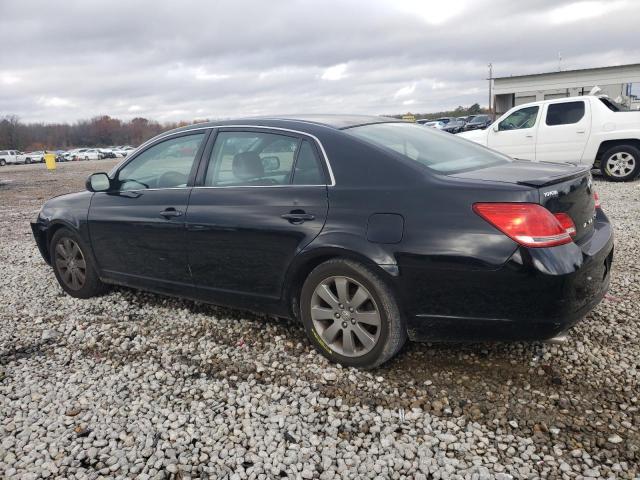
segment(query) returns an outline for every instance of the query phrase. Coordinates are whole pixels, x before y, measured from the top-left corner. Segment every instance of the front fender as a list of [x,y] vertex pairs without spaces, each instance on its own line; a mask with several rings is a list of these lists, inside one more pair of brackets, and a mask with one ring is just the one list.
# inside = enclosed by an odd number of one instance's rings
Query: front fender
[[89,208],[92,196],[92,192],[81,192],[55,197],[46,202],[40,212],[36,221],[31,224],[33,233],[40,252],[46,262],[50,264],[50,259],[49,244],[54,233],[60,228],[65,227],[73,231],[78,234],[85,244],[90,246],[90,242],[87,221]]

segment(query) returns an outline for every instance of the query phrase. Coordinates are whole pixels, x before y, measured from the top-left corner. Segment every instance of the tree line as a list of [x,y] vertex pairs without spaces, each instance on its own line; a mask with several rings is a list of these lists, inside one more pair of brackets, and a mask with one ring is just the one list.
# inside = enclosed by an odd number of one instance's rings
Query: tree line
[[401,118],[405,115],[412,115],[417,119],[426,119],[433,120],[444,117],[456,117],[491,113],[487,109],[481,108],[479,104],[477,103],[467,107],[459,106],[453,110],[430,113],[412,113],[391,115],[391,117],[397,118]]
[[72,124],[66,123],[23,123],[16,115],[9,115],[0,119],[0,149],[12,149],[24,151],[68,149],[87,146],[98,147],[117,145],[126,145],[137,146],[153,136],[168,130],[198,122],[178,122],[162,123],[144,118],[135,118],[129,121],[125,121],[105,115],[79,121]]

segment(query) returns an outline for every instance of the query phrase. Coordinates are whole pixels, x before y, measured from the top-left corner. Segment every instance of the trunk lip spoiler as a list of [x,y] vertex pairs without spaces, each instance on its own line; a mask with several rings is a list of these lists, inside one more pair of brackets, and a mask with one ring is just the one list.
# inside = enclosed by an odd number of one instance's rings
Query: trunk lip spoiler
[[567,181],[584,176],[586,174],[591,172],[591,167],[583,166],[578,168],[577,166],[578,170],[571,173],[564,173],[556,175],[548,176],[535,179],[517,181],[516,184],[537,187],[542,187]]

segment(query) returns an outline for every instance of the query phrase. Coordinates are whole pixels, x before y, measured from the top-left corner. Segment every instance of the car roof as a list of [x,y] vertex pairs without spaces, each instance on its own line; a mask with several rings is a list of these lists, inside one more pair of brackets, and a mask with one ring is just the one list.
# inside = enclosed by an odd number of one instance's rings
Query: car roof
[[588,98],[600,98],[603,96],[591,95],[578,95],[576,96],[562,97],[551,99],[542,100],[520,104],[512,108],[518,107],[539,106],[546,104],[558,103],[562,103],[573,102],[581,100],[589,101]]
[[397,122],[402,123],[410,123],[400,119],[390,117],[367,115],[327,114],[308,114],[304,115],[266,116],[250,117],[213,121],[190,125],[170,131],[175,132],[192,129],[196,126],[200,128],[232,126],[232,125],[278,127],[285,123],[291,128],[297,127],[304,130],[305,126],[310,124],[340,130],[362,125]]

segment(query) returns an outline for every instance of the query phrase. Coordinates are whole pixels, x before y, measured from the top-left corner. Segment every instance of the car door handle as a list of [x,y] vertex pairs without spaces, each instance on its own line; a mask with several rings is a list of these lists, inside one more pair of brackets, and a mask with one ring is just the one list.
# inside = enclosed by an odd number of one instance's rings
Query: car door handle
[[585,132],[585,130],[578,130],[576,133],[580,134],[584,134]]
[[293,224],[298,224],[302,223],[306,221],[310,221],[315,219],[315,216],[312,214],[308,214],[303,211],[293,211],[286,214],[281,215],[281,219],[282,218],[288,221]]
[[172,207],[170,207],[161,212],[160,215],[168,219],[172,217],[178,217],[183,215],[183,212]]
[[533,135],[525,135],[526,138],[533,138]]

